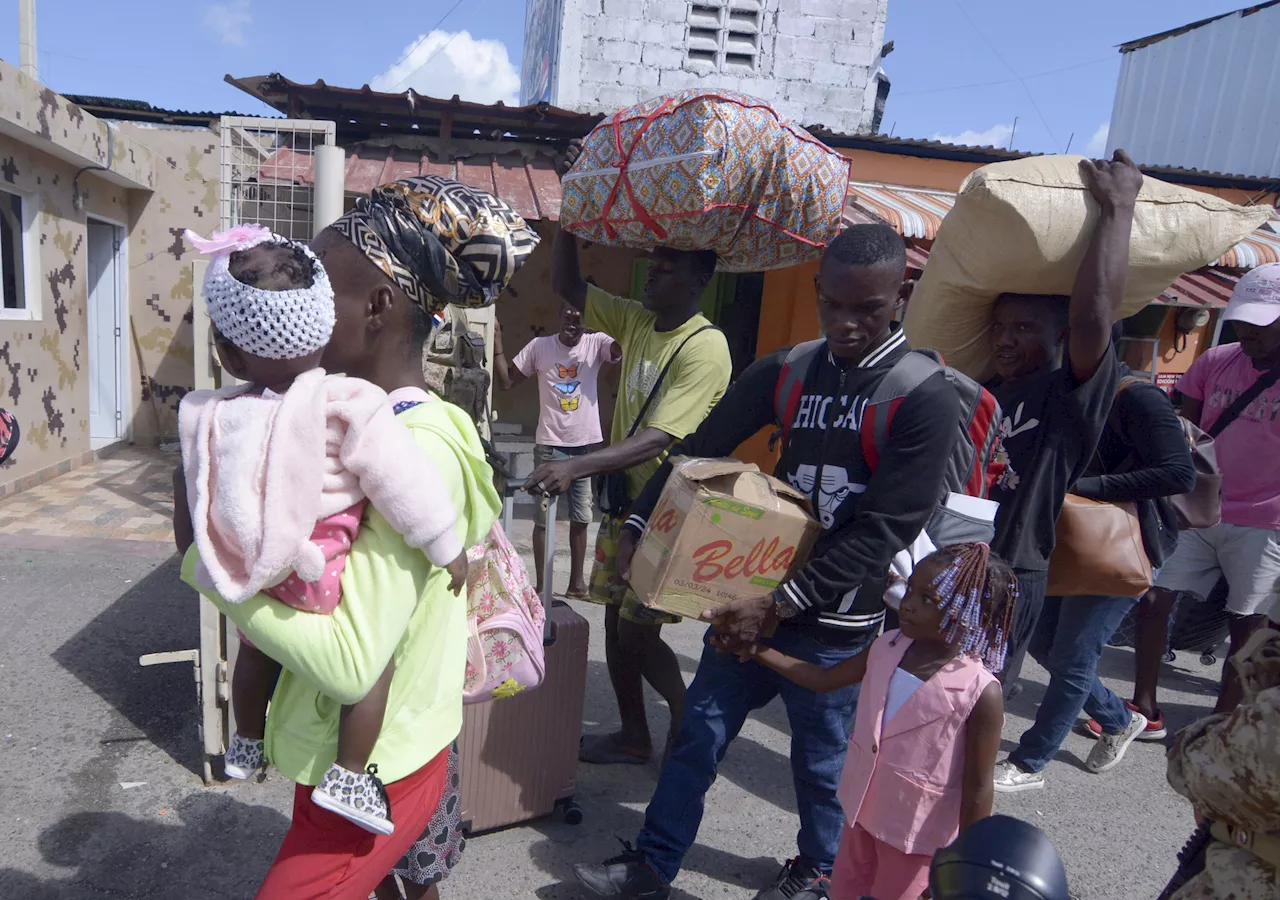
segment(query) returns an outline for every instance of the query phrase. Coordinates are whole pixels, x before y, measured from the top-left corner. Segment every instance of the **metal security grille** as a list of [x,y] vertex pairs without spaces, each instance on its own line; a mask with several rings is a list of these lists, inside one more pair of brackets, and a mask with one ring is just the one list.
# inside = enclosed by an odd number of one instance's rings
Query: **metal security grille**
[[335,123],[326,121],[234,117],[221,118],[220,193],[220,223],[223,230],[239,224],[260,223],[274,232],[293,239],[309,240],[313,233],[314,189],[314,151],[317,146],[335,143]]

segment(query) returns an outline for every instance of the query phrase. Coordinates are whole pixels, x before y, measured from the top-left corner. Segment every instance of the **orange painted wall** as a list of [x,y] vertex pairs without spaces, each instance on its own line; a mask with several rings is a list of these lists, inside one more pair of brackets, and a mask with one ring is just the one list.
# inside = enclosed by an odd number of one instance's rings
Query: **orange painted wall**
[[[780,348],[816,338],[819,332],[814,280],[818,267],[817,261],[767,273],[765,278],[756,353],[757,359]],[[763,471],[772,472],[778,456],[768,450],[768,439],[774,429],[768,428],[758,433],[739,447],[735,454],[738,458],[758,465]]]

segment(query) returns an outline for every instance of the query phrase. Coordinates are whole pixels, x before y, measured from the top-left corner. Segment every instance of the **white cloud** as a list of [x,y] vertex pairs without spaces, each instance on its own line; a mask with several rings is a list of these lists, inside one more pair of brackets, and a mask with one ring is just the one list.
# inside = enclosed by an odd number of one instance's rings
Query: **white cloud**
[[1014,131],[1014,126],[1010,124],[996,124],[984,131],[966,130],[958,134],[951,135],[935,134],[933,140],[956,145],[1007,147]]
[[428,96],[447,99],[456,94],[464,100],[482,103],[503,102],[513,104],[518,102],[520,78],[503,43],[497,40],[475,39],[466,30],[454,33],[435,30],[406,49],[407,57],[372,80],[369,86],[376,91],[398,93],[412,88],[415,92]]
[[1102,123],[1083,149],[1083,154],[1092,158],[1099,158],[1104,155],[1109,134],[1109,122]]
[[246,28],[251,24],[253,19],[249,0],[229,0],[229,2],[211,4],[205,7],[203,18],[204,25],[211,30],[225,44],[236,46],[245,46],[247,42],[246,37]]

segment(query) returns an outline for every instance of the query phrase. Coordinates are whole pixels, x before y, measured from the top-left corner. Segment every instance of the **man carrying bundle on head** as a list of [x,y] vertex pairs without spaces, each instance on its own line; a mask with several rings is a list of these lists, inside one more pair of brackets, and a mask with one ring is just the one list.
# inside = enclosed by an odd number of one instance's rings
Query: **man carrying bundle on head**
[[[715,251],[680,251],[660,246],[652,252],[643,297],[639,302],[609,294],[581,277],[576,238],[562,229],[554,240],[551,275],[552,287],[581,318],[582,325],[613,337],[621,348],[623,371],[614,413],[610,447],[537,465],[525,484],[531,492],[556,495],[572,492],[574,484],[605,474],[600,501],[605,513],[599,528],[588,599],[605,605],[605,657],[619,708],[621,727],[617,733],[583,735],[580,760],[596,764],[645,764],[653,751],[644,703],[643,685],[646,680],[662,697],[672,712],[668,743],[680,719],[685,689],[676,654],[661,638],[661,626],[680,621],[678,617],[642,606],[628,586],[616,580],[619,538],[630,504],[666,457],[672,444],[695,430],[727,388],[733,366],[725,338],[701,312],[701,294],[716,271]],[[581,146],[575,141],[560,164],[562,176],[577,159]]]

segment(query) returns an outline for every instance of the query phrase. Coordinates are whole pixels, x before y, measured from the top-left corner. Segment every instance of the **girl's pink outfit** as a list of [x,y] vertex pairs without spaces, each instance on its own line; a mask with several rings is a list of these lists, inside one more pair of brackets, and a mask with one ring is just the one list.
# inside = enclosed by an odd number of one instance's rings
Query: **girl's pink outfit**
[[362,516],[366,503],[360,502],[345,510],[318,522],[310,539],[323,552],[326,563],[321,578],[315,582],[305,582],[295,573],[291,573],[280,583],[262,592],[298,610],[322,614],[331,614],[341,598],[341,577],[345,569],[348,554],[359,532]]
[[398,420],[386,392],[360,379],[332,376],[317,368],[298,377],[284,396],[248,396],[242,387],[186,394],[180,406],[179,425],[191,516],[205,577],[229,603],[239,603],[270,587],[272,596],[298,608],[321,613],[331,613],[340,599],[339,580],[366,498],[410,546],[422,548],[434,564],[445,567],[464,550],[455,528],[457,516],[435,465]]
[[831,878],[831,900],[856,900],[863,895],[883,900],[916,900],[927,889],[929,864],[934,853],[954,840],[959,832],[965,752],[965,725],[981,694],[996,678],[977,660],[963,655],[950,662],[917,689],[886,722],[885,713],[891,680],[912,641],[894,630],[881,636],[871,647],[838,794],[847,823]]

